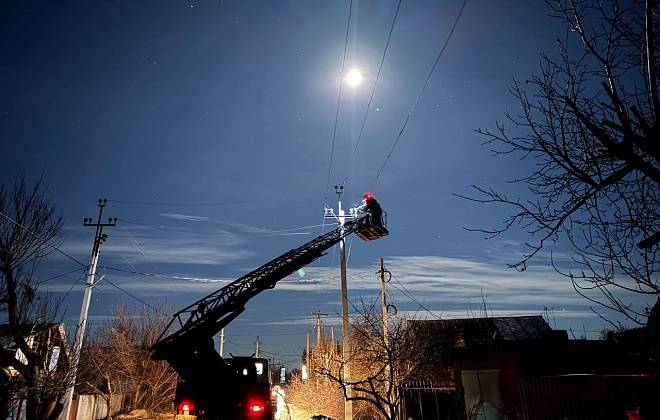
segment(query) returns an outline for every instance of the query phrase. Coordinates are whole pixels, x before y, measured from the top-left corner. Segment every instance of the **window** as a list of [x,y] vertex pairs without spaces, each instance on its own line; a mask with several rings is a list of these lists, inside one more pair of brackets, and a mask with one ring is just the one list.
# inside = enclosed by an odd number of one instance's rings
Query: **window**
[[264,370],[264,366],[262,362],[255,362],[255,367],[257,376],[258,375],[262,375]]

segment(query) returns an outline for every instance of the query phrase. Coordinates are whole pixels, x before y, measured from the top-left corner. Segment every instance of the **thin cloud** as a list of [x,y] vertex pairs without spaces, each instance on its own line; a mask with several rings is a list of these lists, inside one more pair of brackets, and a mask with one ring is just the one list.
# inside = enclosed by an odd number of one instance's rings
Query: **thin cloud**
[[[398,256],[387,258],[386,267],[394,275],[387,286],[390,301],[402,313],[429,318],[463,318],[478,315],[485,299],[488,316],[540,315],[545,308],[556,308],[553,319],[577,322],[581,319],[594,319],[598,316],[589,309],[590,303],[574,292],[570,281],[559,275],[552,267],[542,266],[532,267],[521,273],[499,264],[491,264],[468,259],[431,256]],[[290,297],[296,300],[296,308],[326,308],[330,305],[338,310],[340,289],[339,270],[335,267],[310,267],[302,279],[297,272],[279,282],[274,290],[267,292],[271,301],[285,301]],[[139,296],[161,296],[168,293],[186,293],[204,295],[214,292],[236,278],[208,278],[178,274],[172,278],[146,277],[144,281],[135,281],[135,275],[107,272],[113,282]],[[377,299],[380,294],[380,280],[374,272],[380,267],[375,261],[372,266],[350,267],[348,271],[349,300],[354,301],[360,297],[366,301]],[[183,261],[193,257],[201,264],[208,258],[210,264],[217,264],[218,249],[205,256],[200,256],[207,248],[176,249],[164,253],[159,259],[177,258]],[[310,322],[305,316],[298,318],[292,317],[282,320],[257,317],[252,321],[256,324],[279,325],[297,325]],[[72,283],[49,285],[49,291],[67,293]],[[83,290],[82,282],[73,290]],[[326,325],[339,325],[328,319]],[[230,257],[241,257],[240,252]],[[250,321],[242,318],[242,322]]]
[[180,214],[166,213],[162,213],[158,215],[160,216],[177,220],[191,221],[196,222],[200,222],[211,221],[212,219],[208,217],[190,215]]
[[258,227],[238,222],[214,218],[190,215],[183,214],[161,213],[160,216],[177,220],[191,221],[196,222],[210,222],[224,225],[233,228],[233,233],[252,234],[263,235],[267,236],[306,235],[310,234],[310,232],[298,232],[296,231],[319,227],[317,226],[308,226],[297,228],[282,230],[274,230],[263,227]]

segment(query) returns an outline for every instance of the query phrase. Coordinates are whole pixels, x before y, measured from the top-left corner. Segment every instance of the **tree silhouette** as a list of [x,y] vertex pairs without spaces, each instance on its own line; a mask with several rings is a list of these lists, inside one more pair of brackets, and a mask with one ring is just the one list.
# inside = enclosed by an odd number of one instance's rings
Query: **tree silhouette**
[[[419,366],[419,358],[405,324],[405,319],[395,314],[388,323],[388,328],[384,332],[381,306],[378,304],[361,302],[354,306],[355,315],[351,323],[351,355],[348,360],[337,354],[327,358],[315,368],[316,373],[340,386],[345,398],[356,402],[354,418],[373,418],[382,417],[388,420],[396,420],[402,399],[401,386]],[[350,379],[346,378],[344,368],[345,364],[350,364]],[[350,389],[351,397],[346,391]]]
[[[656,0],[635,1],[557,0],[547,1],[553,17],[562,20],[567,28],[565,36],[557,39],[558,55],[542,54],[541,73],[522,83],[516,80],[510,90],[521,104],[521,114],[506,116],[516,126],[513,135],[499,123],[495,131],[479,130],[495,148],[495,155],[512,154],[535,164],[527,175],[511,182],[525,185],[532,195],[532,199],[511,198],[498,191],[475,186],[479,196],[466,198],[483,203],[503,203],[515,210],[498,229],[478,229],[495,237],[515,227],[522,227],[530,234],[529,251],[511,266],[521,270],[549,242],[562,238],[570,242],[572,259],[579,269],[573,270],[552,263],[558,271],[572,280],[576,291],[591,301],[623,314],[630,320],[640,325],[648,324],[648,330],[658,335],[660,311],[657,302],[660,291],[657,275],[659,270],[660,212],[660,100],[658,92],[658,45],[660,14]],[[656,303],[641,308],[623,299],[621,290],[655,297]]]
[[[44,195],[40,180],[28,189],[24,177],[18,177],[11,191],[7,191],[4,185],[0,186],[0,310],[6,317],[8,324],[8,335],[10,339],[0,344],[0,367],[5,368],[3,383],[13,385],[14,389],[24,393],[26,400],[26,420],[55,419],[62,409],[62,398],[70,380],[69,369],[65,361],[67,343],[55,339],[61,328],[54,323],[58,315],[60,304],[47,295],[38,292],[40,280],[36,275],[36,270],[43,258],[54,252],[61,241],[59,234],[64,220],[56,214],[54,205]],[[55,347],[58,355],[64,357],[54,357]],[[20,378],[13,377],[15,371]]]

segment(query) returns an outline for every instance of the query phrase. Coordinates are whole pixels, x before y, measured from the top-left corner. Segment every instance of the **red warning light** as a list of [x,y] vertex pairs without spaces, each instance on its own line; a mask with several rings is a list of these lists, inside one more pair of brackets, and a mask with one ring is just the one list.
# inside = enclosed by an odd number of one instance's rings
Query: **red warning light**
[[193,407],[191,404],[187,403],[183,403],[180,407],[181,408],[181,412],[178,414],[183,414],[187,415],[192,411]]
[[373,198],[371,193],[366,193],[365,196],[364,196],[367,201],[369,201]]

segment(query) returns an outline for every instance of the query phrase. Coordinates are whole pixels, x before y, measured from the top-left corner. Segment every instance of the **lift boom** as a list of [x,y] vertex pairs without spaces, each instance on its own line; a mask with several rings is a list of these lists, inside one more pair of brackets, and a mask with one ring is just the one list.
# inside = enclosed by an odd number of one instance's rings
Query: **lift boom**
[[[167,360],[181,377],[188,380],[221,368],[227,364],[213,348],[212,337],[244,311],[247,302],[261,292],[275,287],[277,282],[322,256],[325,251],[338,243],[343,238],[352,233],[356,233],[364,240],[375,240],[387,235],[386,222],[386,215],[383,211],[382,219],[374,223],[370,215],[355,219],[332,231],[318,237],[298,248],[289,251],[174,314],[169,324],[156,343],[151,346],[153,360]],[[175,332],[170,333],[173,328],[179,328]]]

